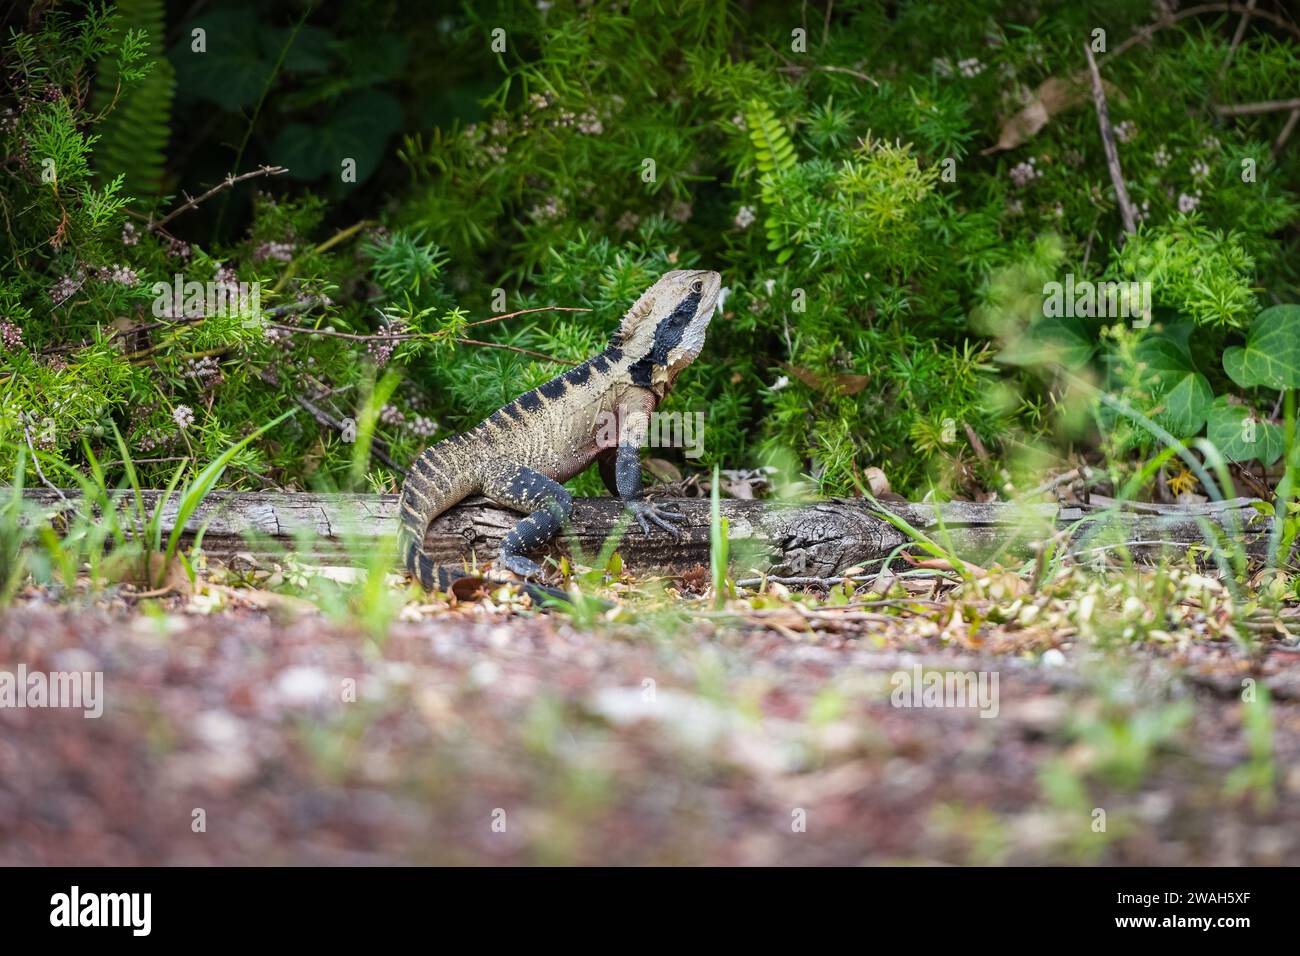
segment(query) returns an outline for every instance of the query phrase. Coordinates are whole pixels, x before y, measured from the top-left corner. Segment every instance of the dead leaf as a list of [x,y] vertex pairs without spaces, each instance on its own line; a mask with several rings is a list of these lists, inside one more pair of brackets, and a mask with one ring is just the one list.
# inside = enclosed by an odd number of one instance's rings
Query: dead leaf
[[466,602],[476,600],[485,595],[488,585],[482,577],[468,576],[454,580],[449,589],[451,594],[459,600]]
[[672,462],[659,458],[645,458],[642,467],[658,480],[662,482],[676,482],[682,480],[682,475],[679,469]]
[[1016,148],[1037,134],[1054,115],[1087,101],[1089,94],[1085,84],[1088,78],[1086,73],[1080,72],[1070,79],[1050,77],[1037,87],[1032,99],[1019,111],[1003,122],[997,144],[982,151],[981,156]]
[[783,367],[791,374],[810,387],[823,392],[839,391],[846,395],[853,395],[862,391],[870,382],[870,376],[844,373],[835,375],[828,378],[804,367],[794,366],[787,363]]
[[877,497],[881,495],[890,493],[892,489],[889,481],[882,469],[873,466],[865,469],[864,474],[871,494]]

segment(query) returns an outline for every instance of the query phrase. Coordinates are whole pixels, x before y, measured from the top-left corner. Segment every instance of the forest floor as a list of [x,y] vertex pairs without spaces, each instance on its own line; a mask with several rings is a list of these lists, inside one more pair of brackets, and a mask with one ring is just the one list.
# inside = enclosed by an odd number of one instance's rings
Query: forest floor
[[[0,664],[35,671],[102,671],[104,708],[98,719],[72,709],[0,708],[0,864],[499,864],[888,864],[971,863],[1283,864],[1300,860],[1300,659],[1293,640],[1265,625],[1244,638],[1204,603],[1174,629],[1116,638],[1047,615],[1039,627],[953,612],[953,601],[888,607],[749,601],[712,613],[699,600],[634,618],[576,626],[570,617],[476,602],[455,607],[408,604],[380,640],[345,620],[222,591],[220,600],[173,595],[142,600],[122,587],[89,598],[29,589],[0,619]],[[986,693],[977,699],[926,698],[931,674],[965,673]]]

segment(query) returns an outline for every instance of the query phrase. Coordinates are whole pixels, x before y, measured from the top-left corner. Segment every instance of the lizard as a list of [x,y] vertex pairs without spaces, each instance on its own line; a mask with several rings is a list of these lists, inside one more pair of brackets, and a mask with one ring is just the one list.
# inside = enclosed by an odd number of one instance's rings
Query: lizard
[[[422,547],[429,523],[468,496],[479,493],[501,506],[526,514],[502,539],[497,566],[530,582],[542,577],[542,566],[528,556],[553,540],[572,513],[572,494],[561,484],[596,463],[605,487],[621,500],[646,535],[653,525],[676,535],[683,515],[644,498],[640,457],[651,415],[684,369],[699,355],[722,288],[720,273],[704,270],[674,270],[663,275],[627,310],[603,351],[515,399],[472,428],[427,448],[412,464],[400,494],[399,552],[407,569],[425,590],[447,590],[460,575],[434,562]],[[553,592],[525,585],[535,598]]]

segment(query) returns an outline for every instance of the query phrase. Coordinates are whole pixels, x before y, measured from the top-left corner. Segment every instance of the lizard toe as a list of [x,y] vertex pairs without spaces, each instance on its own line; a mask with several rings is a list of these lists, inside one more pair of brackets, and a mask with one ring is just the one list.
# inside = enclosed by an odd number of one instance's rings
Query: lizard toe
[[507,570],[525,579],[537,579],[543,575],[543,569],[540,564],[522,555],[503,553],[500,560],[501,565]]

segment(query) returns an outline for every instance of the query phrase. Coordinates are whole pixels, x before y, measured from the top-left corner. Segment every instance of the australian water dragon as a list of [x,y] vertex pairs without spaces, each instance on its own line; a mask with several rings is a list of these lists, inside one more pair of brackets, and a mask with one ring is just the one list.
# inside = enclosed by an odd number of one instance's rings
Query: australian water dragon
[[[481,494],[500,505],[527,514],[502,540],[498,566],[527,579],[536,579],[543,569],[529,555],[552,541],[572,512],[572,496],[562,483],[597,462],[606,487],[620,498],[646,534],[652,524],[675,533],[680,514],[655,505],[643,497],[640,454],[650,416],[684,368],[699,355],[719,296],[721,277],[716,271],[681,270],[667,273],[637,299],[602,352],[514,400],[471,429],[428,448],[416,459],[403,484],[400,503],[400,549],[407,568],[426,590],[447,590],[459,575],[435,563],[422,549],[429,522],[471,494]],[[617,441],[601,439],[613,433]]]

